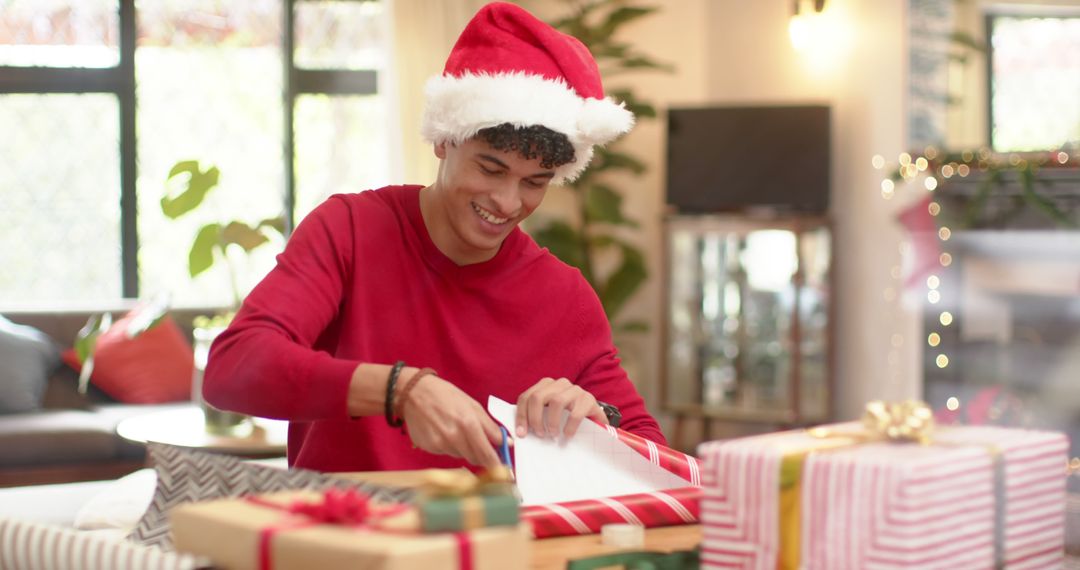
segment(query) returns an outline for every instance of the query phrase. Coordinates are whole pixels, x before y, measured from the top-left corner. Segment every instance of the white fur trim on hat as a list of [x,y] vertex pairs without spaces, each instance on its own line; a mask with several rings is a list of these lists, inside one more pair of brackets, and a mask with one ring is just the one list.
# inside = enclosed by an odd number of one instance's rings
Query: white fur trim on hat
[[518,127],[543,126],[567,136],[575,151],[575,161],[557,168],[554,183],[573,180],[584,170],[592,156],[592,146],[605,143],[630,130],[634,122],[633,116],[622,104],[610,99],[582,98],[563,81],[517,72],[504,74],[465,74],[458,76],[441,75],[429,79],[425,87],[426,106],[422,119],[421,134],[427,140],[436,144],[443,142],[462,143],[482,129],[508,123]]

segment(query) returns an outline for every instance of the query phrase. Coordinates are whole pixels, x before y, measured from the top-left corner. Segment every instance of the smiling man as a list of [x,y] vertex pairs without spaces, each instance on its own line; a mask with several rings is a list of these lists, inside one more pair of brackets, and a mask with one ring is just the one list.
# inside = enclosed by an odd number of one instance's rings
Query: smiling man
[[290,420],[288,453],[290,464],[329,472],[496,465],[501,432],[483,406],[490,394],[518,404],[516,437],[559,437],[572,435],[586,417],[605,423],[616,408],[626,429],[663,444],[663,435],[619,363],[601,303],[581,274],[536,245],[518,226],[541,204],[549,186],[573,179],[588,165],[595,144],[604,144],[630,129],[634,118],[622,105],[605,98],[595,61],[580,42],[551,28],[515,5],[494,2],[481,10],[469,23],[450,54],[443,73],[428,82],[422,130],[441,162],[436,180],[428,186],[397,186],[331,197],[301,222],[271,273],[248,296],[232,325],[214,343],[204,381],[204,396],[212,405],[251,414]]

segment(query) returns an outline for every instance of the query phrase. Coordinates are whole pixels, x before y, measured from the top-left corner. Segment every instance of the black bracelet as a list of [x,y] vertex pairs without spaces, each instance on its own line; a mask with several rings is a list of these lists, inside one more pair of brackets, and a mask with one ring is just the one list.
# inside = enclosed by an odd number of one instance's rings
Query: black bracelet
[[401,427],[404,423],[400,418],[396,418],[393,413],[393,400],[394,390],[399,374],[405,365],[404,361],[398,360],[392,367],[388,379],[384,404],[384,413],[386,421],[391,427]]

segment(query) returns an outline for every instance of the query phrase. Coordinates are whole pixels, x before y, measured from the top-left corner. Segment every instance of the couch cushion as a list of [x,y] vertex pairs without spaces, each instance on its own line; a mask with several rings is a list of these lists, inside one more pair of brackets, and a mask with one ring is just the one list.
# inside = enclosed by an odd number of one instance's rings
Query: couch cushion
[[[171,316],[167,315],[144,330],[140,320],[155,320],[156,313],[144,314],[152,309],[152,305],[140,305],[121,318],[97,339],[94,355],[94,363],[90,381],[111,397],[121,402],[133,404],[149,404],[190,400],[194,360],[192,348]],[[68,350],[63,355],[66,362],[77,370],[82,367],[73,350]],[[134,328],[142,332],[131,333]]]
[[40,409],[48,378],[60,363],[58,349],[50,338],[32,327],[16,324],[0,316],[0,414],[22,413]]
[[92,412],[80,411],[47,410],[33,413],[0,416],[0,467],[58,465],[90,461],[109,461],[118,457],[120,441],[106,418]]

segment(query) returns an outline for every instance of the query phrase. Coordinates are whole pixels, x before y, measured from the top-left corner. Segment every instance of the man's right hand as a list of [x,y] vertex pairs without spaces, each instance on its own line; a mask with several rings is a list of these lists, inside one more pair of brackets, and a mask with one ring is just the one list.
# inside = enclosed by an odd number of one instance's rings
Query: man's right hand
[[434,375],[429,375],[419,380],[412,389],[403,405],[401,413],[412,441],[418,447],[431,453],[443,454],[461,458],[474,465],[488,468],[497,466],[501,463],[493,447],[501,444],[502,434],[496,423],[479,403],[454,385]]

